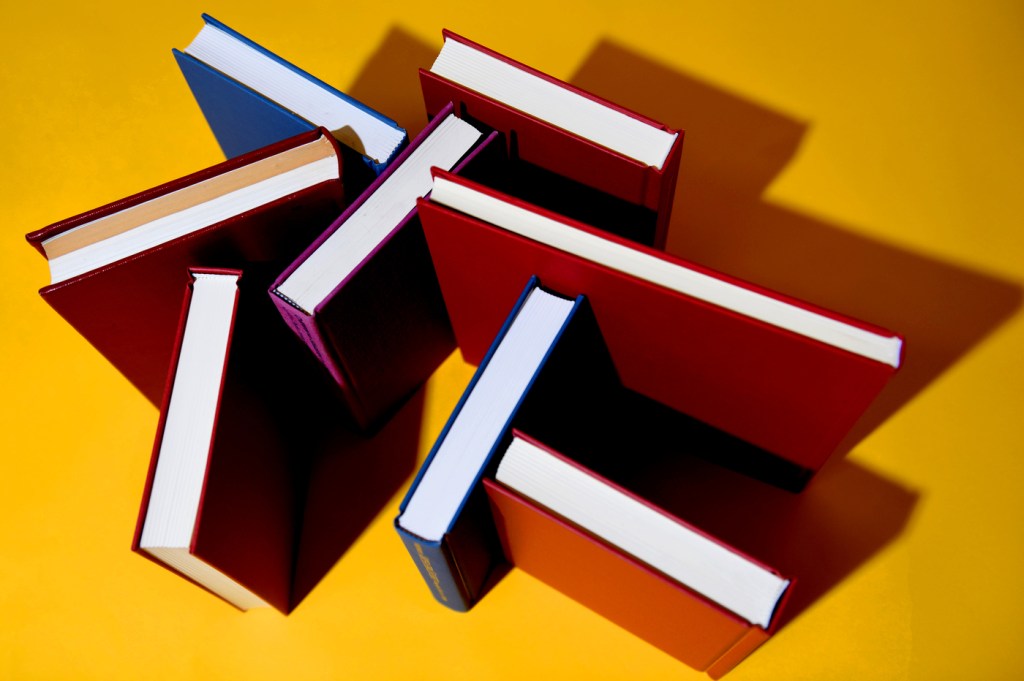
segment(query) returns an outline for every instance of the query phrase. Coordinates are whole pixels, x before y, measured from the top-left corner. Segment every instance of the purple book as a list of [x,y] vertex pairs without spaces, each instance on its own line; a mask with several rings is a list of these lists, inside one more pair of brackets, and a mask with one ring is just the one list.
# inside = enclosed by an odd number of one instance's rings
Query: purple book
[[270,288],[271,297],[290,328],[303,340],[340,386],[355,421],[366,429],[374,426],[423,383],[456,346],[416,208],[416,198],[426,195],[432,186],[431,167],[440,167],[460,173],[492,145],[498,133],[486,135],[453,115],[451,106],[440,112],[383,173],[281,275]]

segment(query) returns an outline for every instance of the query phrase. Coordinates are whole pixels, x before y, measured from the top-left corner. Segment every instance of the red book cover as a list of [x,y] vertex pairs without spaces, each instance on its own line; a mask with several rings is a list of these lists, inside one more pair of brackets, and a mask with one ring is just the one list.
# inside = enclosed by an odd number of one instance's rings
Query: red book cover
[[[274,387],[269,381],[264,390],[255,389],[251,375],[261,355],[249,314],[251,305],[236,295],[227,352],[222,367],[213,434],[208,446],[205,477],[189,550],[192,555],[227,576],[283,613],[289,611],[295,527],[298,516],[298,482],[301,460],[288,454],[290,445],[281,427],[268,394]],[[177,572],[174,568],[158,560],[140,546],[165,431],[192,294],[191,284],[184,302],[172,365],[167,378],[167,386],[133,545],[135,551]],[[196,269],[189,274],[234,274],[237,281],[241,271]]]
[[504,133],[520,159],[657,212],[657,224],[653,246],[664,249],[681,156],[684,133],[561,81],[445,29],[443,39],[460,42],[525,72],[661,130],[677,134],[674,144],[660,168],[645,164],[475,91],[425,69],[420,69],[420,78],[427,114],[432,117],[451,102],[457,115],[480,122]]
[[[263,283],[249,281],[247,272],[239,281],[225,361],[213,380],[219,379],[214,423],[206,454],[200,501],[188,547],[189,553],[283,613],[291,612],[326,574],[411,473],[417,445],[420,402],[413,400],[371,438],[359,433],[345,418],[341,393],[283,324],[266,324],[268,312],[275,314]],[[141,547],[174,388],[189,309],[195,298],[189,285],[183,305],[155,441],[132,546],[133,550],[215,594],[213,590]],[[237,271],[192,268],[191,274],[241,274]]]
[[[485,479],[484,484],[506,556],[512,564],[693,668],[710,671],[713,665],[716,677],[726,672],[769,637],[769,633],[721,609],[678,584],[614,549],[490,479]],[[746,649],[738,659],[732,660],[731,650],[739,645]],[[720,659],[732,664],[715,665]]]
[[[484,483],[505,555],[512,564],[696,669],[707,671],[714,679],[723,675],[767,639],[779,620],[779,615],[793,587],[791,582],[776,608],[770,626],[766,629],[748,622],[673,579],[527,498],[498,481],[484,478]],[[664,515],[672,517],[636,495],[593,473],[571,459],[517,432],[517,436],[526,439],[564,461]],[[681,519],[672,519],[717,543],[727,546]],[[778,574],[736,548],[727,547],[756,564]]]
[[149,247],[145,250],[42,288],[39,294],[154,404],[160,405],[177,327],[182,287],[188,283],[187,268],[193,266],[244,267],[248,280],[261,280],[267,283],[336,217],[344,207],[340,151],[332,136],[323,129],[303,134],[27,234],[27,240],[47,257],[47,241],[127,210],[144,209],[179,192],[219,178],[232,171],[274,163],[290,151],[322,140],[337,163],[332,178],[225,218],[193,232]]
[[[420,216],[459,346],[469,363],[479,362],[526,278],[536,274],[544,285],[566,296],[587,295],[622,383],[626,387],[754,445],[812,472],[819,469],[894,372],[894,365],[876,361],[618,271],[565,250],[557,249],[428,200],[420,201]],[[682,269],[695,272],[828,319],[834,319],[888,338],[890,332],[816,308],[661,253],[594,230],[459,178],[438,172],[435,176],[605,239]]]

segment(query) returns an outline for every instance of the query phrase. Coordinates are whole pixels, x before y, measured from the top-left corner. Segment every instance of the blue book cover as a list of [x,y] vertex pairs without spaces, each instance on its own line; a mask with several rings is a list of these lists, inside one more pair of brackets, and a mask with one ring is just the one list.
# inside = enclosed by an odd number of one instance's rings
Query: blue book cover
[[227,157],[232,158],[321,125],[330,128],[337,138],[363,155],[364,162],[379,175],[409,142],[405,131],[392,120],[311,75],[204,13],[203,19],[207,26],[219,30],[241,45],[269,59],[324,91],[339,102],[339,111],[349,105],[375,119],[380,125],[388,128],[395,142],[392,148],[374,158],[364,152],[349,125],[326,125],[327,121],[312,121],[304,118],[278,102],[189,53],[189,48],[172,52],[218,143]]
[[578,297],[523,389],[480,466],[474,473],[472,484],[463,493],[451,522],[441,540],[426,540],[403,527],[403,517],[442,444],[452,428],[523,308],[530,293],[541,284],[534,276],[520,297],[438,438],[401,504],[395,527],[436,600],[456,611],[467,611],[488,589],[504,560],[500,544],[481,481],[496,465],[496,452],[501,452],[510,440],[512,427],[525,427],[531,432],[549,433],[564,427],[560,422],[567,402],[585,403],[593,378],[618,381],[603,350],[604,345],[592,313],[583,296]]

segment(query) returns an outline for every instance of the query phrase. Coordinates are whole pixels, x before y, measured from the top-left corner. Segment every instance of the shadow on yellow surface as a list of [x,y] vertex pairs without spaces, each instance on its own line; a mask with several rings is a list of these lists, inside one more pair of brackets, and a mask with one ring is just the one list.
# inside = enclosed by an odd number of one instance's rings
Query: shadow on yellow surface
[[[763,192],[796,153],[807,125],[650,61],[625,48],[606,41],[597,45],[570,82],[674,127],[688,128],[670,235],[670,250],[684,257],[780,291],[902,332],[908,337],[908,361],[877,407],[860,425],[856,443],[1019,307],[1020,291],[1012,285],[861,237],[829,224],[765,202]],[[705,458],[674,450],[625,476],[654,502],[713,535],[720,537],[798,581],[782,621],[789,622],[898,535],[912,513],[917,495],[846,459],[825,468],[804,493],[796,495],[709,463]],[[430,65],[437,51],[396,26],[389,31],[348,92],[391,116],[413,136],[425,123],[416,70]],[[692,450],[700,451],[705,443],[693,442]]]
[[844,453],[880,425],[1012,315],[1021,306],[1021,289],[1013,283],[851,233],[841,226],[770,203],[763,196],[764,190],[794,156],[809,125],[657,63],[607,39],[596,45],[570,82],[672,126],[687,129],[667,248],[671,252],[714,269],[900,333],[907,339],[904,366],[840,448]]
[[350,95],[379,111],[383,112],[407,130],[411,140],[427,123],[419,81],[418,68],[429,68],[435,58],[439,48],[426,44],[399,27],[392,27],[364,66],[355,80],[346,90]]

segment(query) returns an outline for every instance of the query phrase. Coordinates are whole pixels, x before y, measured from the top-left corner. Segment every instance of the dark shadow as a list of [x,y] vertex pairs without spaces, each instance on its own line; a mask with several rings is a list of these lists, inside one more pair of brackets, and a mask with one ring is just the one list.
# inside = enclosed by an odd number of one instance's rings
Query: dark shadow
[[845,453],[1015,313],[1021,302],[1020,285],[862,236],[837,225],[769,203],[763,197],[764,190],[794,156],[809,125],[648,59],[607,39],[596,46],[570,82],[686,132],[667,250],[697,263],[903,334],[906,340],[905,364],[839,450]]
[[[919,496],[845,458],[823,469],[805,491],[797,495],[778,486],[774,477],[789,473],[765,453],[729,435],[632,392],[592,390],[599,395],[590,411],[602,427],[564,437],[535,428],[541,439],[602,476],[726,544],[758,560],[796,583],[778,624],[790,621],[899,535],[908,522]],[[751,470],[752,462],[762,462],[762,470]],[[728,465],[738,461],[744,464],[738,467]]]
[[[336,427],[322,428],[311,460],[292,589],[292,608],[297,607],[351,546],[415,471],[425,391],[421,388],[388,419],[372,432],[362,434],[340,419]],[[342,90],[359,101],[393,119],[413,138],[427,123],[418,78],[418,68],[432,63],[437,50],[395,26],[388,33],[352,83]],[[323,413],[320,418],[331,419],[330,413]]]
[[713,436],[687,438],[682,446],[631,456],[629,467],[620,466],[613,479],[684,521],[767,565],[796,583],[776,625],[783,627],[898,536],[906,526],[917,501],[918,495],[845,458],[822,470],[802,494],[795,494],[721,466],[705,458],[706,448],[717,449],[719,445]]
[[[285,324],[267,293],[268,277],[280,268],[250,265],[240,281],[242,310],[235,325],[233,346],[241,347],[240,392],[251,398],[236,411],[243,422],[229,432],[240,441],[229,450],[241,457],[222,484],[246,487],[245,476],[254,464],[273,471],[281,471],[276,482],[268,483],[281,499],[266,499],[259,509],[271,508],[271,502],[277,503],[281,522],[288,518],[287,544],[289,584],[286,591],[290,611],[299,605],[377,516],[414,471],[419,444],[424,398],[422,386],[394,411],[393,415],[374,430],[359,429],[349,412],[341,390],[303,341]],[[269,462],[251,456],[266,447],[258,439],[266,437],[280,441]]]
[[417,456],[425,391],[421,389],[373,434],[362,434],[348,427],[332,430],[318,448],[317,455],[312,462],[306,491],[305,508],[292,588],[293,608],[297,606],[330,570],[414,472]]
[[418,73],[419,68],[428,68],[433,62],[441,45],[428,45],[401,28],[393,26],[364,66],[359,75],[345,90],[351,96],[391,118],[407,130],[410,140],[420,132],[427,122]]

